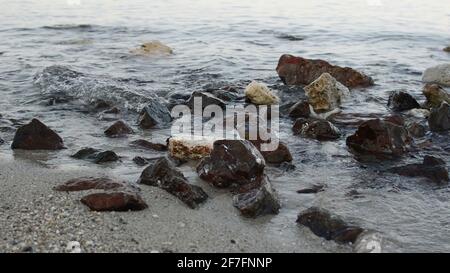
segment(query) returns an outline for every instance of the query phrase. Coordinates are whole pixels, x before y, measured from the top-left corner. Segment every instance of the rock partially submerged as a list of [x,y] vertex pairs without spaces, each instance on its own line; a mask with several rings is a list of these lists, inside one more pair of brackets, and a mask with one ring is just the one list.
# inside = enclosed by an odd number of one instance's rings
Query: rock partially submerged
[[126,182],[114,180],[106,177],[95,178],[93,177],[86,177],[82,178],[78,178],[69,180],[64,183],[53,188],[54,190],[59,191],[71,192],[73,191],[98,190],[109,190],[121,188],[127,186]]
[[448,46],[444,48],[443,51],[448,52],[450,53],[450,46]]
[[328,73],[341,83],[349,88],[360,87],[365,87],[373,85],[373,79],[351,68],[343,68],[338,66],[334,66],[327,62],[322,60],[312,60],[285,54],[280,57],[276,71],[283,82],[288,85],[309,85],[324,73]]
[[348,88],[343,85],[334,78],[328,73],[323,73],[320,77],[304,88],[306,94],[308,98],[308,102],[313,108],[315,112],[319,113],[328,112],[337,109],[341,104],[344,98],[350,94]]
[[264,84],[254,81],[253,81],[246,87],[245,92],[245,94],[246,98],[254,104],[261,105],[269,105],[278,104],[279,102],[279,98]]
[[409,148],[409,145],[412,141],[405,127],[391,122],[378,119],[372,119],[362,123],[354,134],[348,137],[346,141],[348,147],[352,148],[356,152],[367,154],[369,154],[399,156],[407,152]]
[[420,108],[420,106],[416,99],[409,94],[403,91],[395,91],[390,94],[388,102],[388,107],[389,107],[395,111],[404,111],[413,109],[418,108]]
[[119,157],[115,152],[111,151],[103,151],[92,148],[83,148],[76,153],[71,156],[72,158],[87,160],[92,162],[98,164],[109,162],[113,162],[119,160]]
[[316,185],[312,185],[311,187],[298,190],[296,192],[300,194],[315,194],[324,191],[326,186],[322,184],[318,184]]
[[265,159],[266,163],[275,164],[280,164],[284,162],[291,162],[293,159],[291,154],[287,145],[283,143],[279,143],[278,147],[275,150],[271,151],[262,151],[262,150],[258,148],[258,149],[261,153]]
[[147,208],[148,206],[139,194],[135,192],[129,191],[117,191],[115,192],[110,192],[94,193],[86,196],[81,199],[81,202],[92,210],[95,211],[137,211],[142,210]]
[[288,113],[289,117],[294,118],[309,118],[311,114],[310,105],[307,101],[300,101],[291,106]]
[[204,158],[197,167],[197,172],[200,177],[216,187],[225,188],[235,184],[239,185],[239,186],[247,184],[258,184],[263,180],[264,174],[265,161],[262,155],[252,143],[246,140],[219,140],[214,142],[213,149],[210,155]]
[[198,136],[184,135],[179,135],[177,136],[173,136],[169,138],[168,145],[169,155],[175,159],[184,160],[198,160],[203,158],[207,156],[211,153],[213,146],[214,141],[218,139],[214,137],[201,136],[203,137]]
[[167,150],[167,146],[166,144],[158,143],[151,142],[143,139],[140,139],[133,141],[129,144],[132,146],[139,147],[151,150],[161,151],[165,151]]
[[278,214],[281,204],[279,200],[276,191],[272,187],[267,177],[263,181],[259,187],[255,188],[243,193],[238,194],[233,197],[233,204],[236,208],[240,210],[241,214],[246,217],[252,218],[263,215],[270,214]]
[[37,119],[32,119],[31,122],[17,129],[14,139],[11,146],[12,149],[37,150],[54,150],[65,149],[64,144],[62,139],[59,135]]
[[202,92],[196,91],[191,94],[191,96],[186,103],[193,111],[196,101],[202,102],[201,103],[201,108],[202,110],[208,106],[211,105],[216,105],[220,107],[221,108],[225,108],[226,104],[226,102],[212,94],[207,92]]
[[341,135],[341,131],[330,122],[325,120],[319,119],[314,119],[312,118],[308,119],[302,118],[298,118],[295,122],[292,128],[294,135],[300,135],[304,137],[316,139],[321,141],[332,140],[338,139]]
[[340,218],[323,209],[315,207],[313,207],[303,211],[299,214],[296,222],[301,225],[308,227],[314,234],[327,240],[333,240],[339,243],[355,243],[361,233],[363,233],[364,229],[354,226],[349,225]]
[[187,180],[181,172],[177,170],[173,164],[166,158],[161,158],[144,170],[137,183],[158,187],[165,190],[178,198],[191,208],[196,208],[201,203],[205,202],[208,196],[201,187],[189,184]]
[[439,132],[446,131],[450,130],[450,105],[445,102],[443,102],[439,108],[433,108],[428,119],[428,123],[431,131]]
[[428,108],[436,108],[441,106],[442,102],[450,103],[450,94],[440,86],[437,84],[426,84],[423,89],[423,93],[426,97],[427,98],[426,105]]
[[138,122],[139,126],[143,129],[150,129],[154,127],[159,127],[164,125],[172,121],[171,115],[167,107],[162,105],[159,101],[155,100],[146,105],[141,111],[139,115]]
[[409,124],[408,123],[407,129],[410,135],[416,138],[420,138],[425,136],[426,132],[426,127],[420,123],[418,122],[413,122]]
[[107,137],[115,138],[122,137],[127,136],[125,135],[133,134],[133,131],[124,121],[120,120],[116,122],[107,129],[104,132]]
[[442,64],[426,69],[423,74],[422,81],[426,83],[434,83],[439,84],[445,86],[450,86],[450,64]]
[[448,184],[449,180],[449,176],[445,161],[439,158],[432,156],[425,156],[422,164],[411,164],[403,166],[391,168],[388,171],[404,176],[413,177],[423,177],[427,178],[436,183],[441,185]]
[[173,54],[173,50],[171,48],[164,44],[159,41],[151,41],[143,44],[139,47],[130,51],[134,54],[150,56],[159,55],[168,55]]

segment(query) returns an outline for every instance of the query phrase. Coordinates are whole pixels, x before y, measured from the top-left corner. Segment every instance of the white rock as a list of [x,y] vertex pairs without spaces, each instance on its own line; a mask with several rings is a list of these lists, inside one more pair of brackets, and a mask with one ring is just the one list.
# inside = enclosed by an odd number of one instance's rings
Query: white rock
[[321,113],[330,111],[334,110],[340,106],[345,97],[349,95],[350,92],[348,88],[339,82],[333,77],[328,73],[323,73],[322,75],[309,85],[304,88],[307,96],[309,104],[311,105],[316,113]]
[[367,231],[358,236],[358,238],[355,243],[354,245],[354,249],[356,253],[381,253],[382,251],[382,237],[379,233],[371,231]]
[[70,253],[81,253],[81,247],[79,242],[75,241],[71,241],[69,242],[68,242],[66,247],[66,251]]
[[429,114],[430,116],[430,111],[426,109],[422,109],[416,108],[414,109],[412,109],[406,112],[406,114],[417,118],[428,118]]
[[139,47],[130,51],[134,54],[141,55],[169,55],[173,53],[173,50],[159,41],[152,41],[143,44]]
[[279,102],[279,98],[274,94],[272,92],[266,85],[255,81],[253,81],[246,87],[245,92],[245,96],[253,103],[259,105],[271,105],[276,104]]
[[450,86],[450,64],[442,64],[426,69],[423,74],[422,81],[426,83],[435,83],[440,84],[446,86]]

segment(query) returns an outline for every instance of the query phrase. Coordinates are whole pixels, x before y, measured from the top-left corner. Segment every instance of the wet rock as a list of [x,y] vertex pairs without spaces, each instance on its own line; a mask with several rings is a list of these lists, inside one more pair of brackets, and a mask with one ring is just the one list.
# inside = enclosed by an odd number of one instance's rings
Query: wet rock
[[189,99],[188,98],[187,105],[193,110],[194,108],[195,98],[197,98],[197,101],[201,102],[202,108],[201,107],[202,110],[208,106],[211,105],[216,105],[220,107],[221,108],[225,108],[226,104],[226,102],[221,99],[220,99],[212,94],[205,92],[201,92],[195,91],[195,93],[194,91]]
[[150,159],[139,156],[137,156],[133,158],[133,163],[134,161],[137,165],[141,166],[145,166],[149,164],[150,164],[151,160]]
[[299,214],[296,222],[301,225],[308,227],[314,234],[327,240],[333,240],[339,243],[353,243],[357,240],[359,235],[365,230],[359,227],[351,226],[346,223],[340,218],[331,214],[331,213],[326,210],[315,207],[313,207],[304,211]]
[[431,131],[441,132],[442,131],[446,131],[450,130],[450,107],[448,103],[443,102],[439,108],[433,108],[428,119],[428,123]]
[[300,194],[316,194],[316,193],[324,191],[326,186],[322,184],[317,184],[319,185],[314,185],[309,188],[306,188],[295,191]]
[[4,144],[5,141],[1,138],[0,139],[0,145]]
[[160,55],[168,55],[173,54],[173,50],[159,41],[151,41],[143,44],[139,47],[135,49],[131,50],[131,53],[139,55],[145,55],[149,56]]
[[111,114],[116,115],[120,113],[121,112],[119,108],[115,107],[113,107],[108,110],[103,111],[103,114]]
[[328,112],[338,108],[345,97],[349,95],[349,89],[343,85],[334,78],[328,73],[323,73],[320,77],[304,88],[308,98],[308,102],[313,108],[315,112],[319,113]]
[[405,121],[402,116],[396,114],[394,115],[389,116],[384,119],[385,122],[389,122],[395,124],[399,126],[405,126]]
[[264,158],[267,163],[274,164],[279,164],[285,162],[291,162],[293,159],[291,154],[287,145],[283,143],[279,143],[279,144],[276,150],[272,151],[260,151]]
[[300,135],[304,137],[316,139],[321,141],[338,139],[341,135],[340,130],[331,123],[325,120],[319,119],[312,119],[299,118],[295,122],[292,128],[294,135]]
[[75,191],[82,191],[95,189],[98,190],[108,190],[120,188],[125,187],[126,183],[121,181],[117,181],[109,178],[103,177],[99,178],[89,177],[84,177],[82,178],[78,178],[69,180],[64,183],[53,188],[54,190],[59,191],[64,191],[68,192]]
[[439,107],[443,103],[441,102],[446,102],[450,104],[450,94],[440,86],[437,84],[426,84],[423,89],[423,93],[426,97],[427,98],[426,105],[428,108],[435,108]]
[[132,146],[139,147],[151,150],[162,151],[166,151],[167,149],[167,144],[155,143],[142,139],[138,139],[138,140],[133,141],[129,144]]
[[81,159],[88,160],[94,163],[99,164],[109,162],[113,162],[119,160],[119,156],[114,152],[112,151],[102,151],[92,148],[83,148],[73,155],[71,157],[78,159]]
[[174,136],[169,139],[168,145],[169,155],[174,158],[181,160],[198,160],[203,158],[207,156],[211,153],[214,141],[217,139],[213,137],[197,137],[191,138],[190,135],[183,136],[179,136]]
[[420,138],[425,136],[426,132],[426,127],[423,125],[417,122],[411,122],[407,127],[407,129],[410,135],[416,138]]
[[427,119],[429,117],[430,113],[430,111],[426,109],[419,109],[415,108],[417,109],[412,109],[406,112],[405,114],[416,118],[423,119]]
[[324,73],[328,73],[345,86],[349,88],[370,86],[374,84],[372,78],[369,77],[351,68],[343,68],[338,66],[334,66],[327,62],[322,60],[312,60],[285,54],[280,57],[276,70],[281,80],[288,85],[309,85]]
[[432,156],[425,156],[422,164],[411,164],[403,166],[391,168],[388,171],[404,176],[413,177],[425,177],[438,184],[448,184],[449,180],[449,177],[445,161],[439,158]]
[[258,183],[262,180],[265,165],[265,161],[262,155],[252,143],[246,140],[219,140],[214,142],[213,149],[210,155],[204,158],[197,167],[197,172],[200,177],[215,186],[223,188],[228,187],[234,184],[240,185]]
[[446,47],[443,49],[443,51],[448,52],[450,53],[450,46]]
[[123,137],[130,134],[133,134],[133,130],[123,121],[120,120],[116,122],[107,129],[104,132],[106,136],[114,138],[119,137]]
[[63,140],[60,136],[40,121],[36,119],[32,119],[30,123],[20,127],[16,132],[11,148],[13,149],[36,150],[56,150],[64,148]]
[[403,111],[410,110],[416,108],[420,108],[420,106],[416,99],[409,94],[403,91],[395,91],[390,94],[388,102],[388,107],[389,107],[395,111]]
[[362,123],[354,134],[348,137],[346,141],[348,147],[352,148],[355,151],[360,153],[375,154],[382,154],[386,155],[399,156],[407,152],[410,144],[412,140],[405,127],[389,122],[378,119],[372,119]]
[[253,81],[246,87],[245,92],[245,94],[246,98],[254,104],[261,105],[269,105],[278,104],[279,100],[279,98],[264,84],[254,81]]
[[154,127],[161,126],[168,123],[172,120],[170,113],[167,107],[158,102],[159,101],[154,100],[141,110],[138,120],[139,126],[143,129],[149,129]]
[[439,84],[445,86],[450,86],[450,64],[442,64],[426,69],[423,74],[422,81],[426,83],[432,83]]
[[94,108],[97,109],[102,109],[109,108],[112,106],[109,103],[103,100],[97,100],[95,103],[95,104]]
[[81,202],[92,210],[95,211],[136,211],[146,209],[148,206],[138,193],[134,192],[122,191],[115,192],[108,192],[96,193],[88,195],[82,198]]
[[281,204],[275,191],[272,187],[267,177],[266,177],[260,187],[252,189],[247,192],[235,195],[233,198],[233,204],[236,208],[240,210],[241,214],[246,217],[252,218],[263,215],[270,214],[278,214]]
[[310,104],[306,101],[299,101],[291,107],[290,108],[288,113],[289,117],[294,118],[309,118],[311,114],[310,108]]
[[205,202],[208,196],[201,187],[189,184],[187,180],[181,172],[177,170],[173,164],[166,158],[161,158],[144,170],[141,175],[137,183],[158,187],[170,193],[178,198],[191,208],[196,208],[201,203]]

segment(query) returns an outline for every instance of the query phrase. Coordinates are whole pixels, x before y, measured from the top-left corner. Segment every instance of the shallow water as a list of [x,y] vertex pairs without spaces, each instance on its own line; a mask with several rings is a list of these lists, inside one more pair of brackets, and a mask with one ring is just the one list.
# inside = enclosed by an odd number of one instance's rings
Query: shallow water
[[[407,89],[421,101],[421,73],[425,68],[450,61],[450,55],[441,49],[449,45],[450,9],[443,1],[434,0],[390,1],[335,1],[249,1],[170,0],[166,1],[83,1],[71,0],[11,1],[1,0],[0,52],[0,136],[10,142],[16,127],[36,116],[61,134],[68,149],[54,153],[36,153],[12,152],[6,144],[0,146],[0,152],[22,159],[39,161],[45,166],[68,169],[91,163],[72,159],[68,156],[84,146],[115,150],[122,158],[122,162],[103,166],[114,175],[136,180],[141,170],[131,160],[135,155],[159,156],[127,146],[129,141],[144,137],[163,142],[169,134],[168,130],[139,131],[128,140],[104,138],[103,131],[111,122],[88,109],[84,101],[74,101],[48,106],[48,97],[41,86],[33,84],[36,74],[53,65],[63,65],[90,77],[67,91],[62,86],[54,86],[56,90],[74,93],[85,87],[80,99],[100,98],[113,94],[97,86],[106,86],[122,94],[126,91],[147,96],[158,95],[165,99],[173,92],[188,94],[209,84],[242,86],[254,79],[263,81],[281,93],[286,92],[275,71],[278,59],[284,53],[328,60],[336,64],[361,70],[375,79],[376,87],[352,91],[352,97],[343,107],[344,115],[357,119],[389,115],[386,105],[389,90]],[[385,167],[402,163],[420,161],[423,155],[429,153],[450,159],[448,135],[427,137],[438,143],[435,150],[418,152],[399,160],[375,164],[361,164],[347,151],[344,136],[339,141],[322,143],[291,136],[291,121],[283,118],[281,136],[294,154],[295,171],[284,172],[273,166],[267,171],[282,198],[284,207],[279,215],[270,220],[267,236],[280,236],[280,242],[287,242],[300,235],[294,222],[299,211],[313,205],[322,206],[358,225],[379,231],[384,235],[384,251],[450,251],[450,189],[431,186],[420,179],[401,178],[379,172]],[[175,54],[167,57],[145,57],[131,55],[129,50],[150,40],[160,40],[174,49]],[[328,185],[326,191],[315,195],[299,195],[295,191],[306,186],[319,183]],[[119,116],[131,123],[136,122],[133,107]],[[183,167],[190,179],[207,187],[195,178],[191,168]],[[124,95],[125,102],[132,106],[137,102],[135,96]],[[347,135],[356,129],[352,126],[341,127]],[[355,197],[346,194],[355,189],[361,194]],[[285,96],[295,101],[296,93]]]

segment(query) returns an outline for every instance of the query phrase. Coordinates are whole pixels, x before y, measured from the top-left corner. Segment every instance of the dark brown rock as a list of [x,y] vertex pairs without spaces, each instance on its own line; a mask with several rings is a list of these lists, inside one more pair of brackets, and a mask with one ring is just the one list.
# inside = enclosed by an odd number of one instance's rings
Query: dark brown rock
[[96,193],[88,195],[82,198],[81,201],[84,205],[88,206],[91,210],[96,211],[136,211],[146,209],[148,206],[138,193],[132,192],[110,192]]
[[136,140],[130,143],[131,146],[134,146],[143,148],[151,150],[162,151],[167,151],[167,144],[155,143],[142,139],[138,139],[140,140]]
[[187,180],[181,172],[177,170],[173,164],[166,158],[161,158],[144,170],[141,175],[137,183],[158,187],[170,193],[178,198],[191,208],[196,208],[201,203],[205,202],[208,196],[201,187],[189,184]]
[[286,144],[285,144],[281,142],[280,141],[276,149],[272,151],[262,151],[261,148],[261,144],[266,143],[268,143],[268,141],[263,141],[260,139],[258,140],[250,140],[250,141],[260,152],[263,156],[266,162],[266,163],[275,164],[279,164],[285,162],[291,162],[293,159],[289,149]]
[[130,134],[133,134],[133,130],[123,121],[119,120],[112,125],[104,132],[106,136],[114,138],[119,137],[123,137]]
[[431,131],[439,132],[446,131],[450,130],[450,107],[448,103],[443,102],[439,108],[433,108],[430,113],[430,115],[428,119],[428,123]]
[[388,107],[389,107],[395,111],[404,111],[413,109],[418,108],[420,108],[420,106],[416,99],[409,94],[403,91],[395,91],[390,94],[388,102]]
[[309,118],[311,113],[309,103],[306,101],[301,101],[294,104],[289,110],[289,114],[288,112],[289,117],[294,118]]
[[315,207],[313,207],[304,211],[299,214],[297,219],[297,223],[307,227],[316,235],[324,238],[327,240],[333,240],[339,243],[354,243],[358,237],[364,230],[360,227],[350,226],[347,224],[340,218],[331,214],[331,213],[326,210]]
[[265,161],[262,155],[252,143],[246,140],[219,140],[214,142],[213,149],[210,155],[204,158],[197,167],[197,172],[201,178],[215,186],[223,188],[228,187],[234,184],[241,185],[261,182],[263,175],[265,165]]
[[448,52],[450,53],[450,46],[446,47],[443,49],[443,51]]
[[116,161],[119,160],[119,157],[115,152],[111,151],[102,151],[92,148],[83,148],[73,155],[71,157],[78,159],[88,160],[93,162],[97,164]]
[[354,134],[348,137],[346,141],[348,147],[352,148],[355,151],[361,153],[378,154],[382,154],[396,156],[400,156],[408,151],[409,145],[412,141],[406,128],[390,122],[383,121],[379,119],[372,119],[362,123]]
[[321,141],[338,139],[341,135],[340,130],[336,127],[330,122],[325,120],[317,119],[312,119],[298,118],[295,122],[292,128],[294,135],[300,135],[304,137],[316,139]]
[[325,185],[320,184],[318,185],[314,185],[309,188],[305,188],[300,190],[297,190],[297,193],[302,194],[315,194],[319,192],[321,192],[325,190]]
[[389,171],[403,176],[414,177],[425,177],[438,184],[448,184],[449,180],[449,176],[447,168],[445,163],[442,159],[431,156],[424,156],[423,163],[419,164],[411,164],[403,166],[391,168],[390,167]]
[[285,54],[280,57],[276,70],[281,80],[288,85],[307,85],[311,83],[321,76],[324,73],[328,73],[340,82],[349,88],[370,86],[374,84],[372,78],[369,77],[351,68],[343,68],[338,66],[334,66],[327,62],[322,60],[312,60]]
[[98,178],[89,177],[80,178],[72,179],[58,186],[54,187],[54,190],[59,191],[64,191],[68,192],[75,191],[82,191],[95,189],[98,190],[108,190],[120,188],[126,186],[126,183],[124,182],[113,180],[109,178],[104,177]]
[[414,137],[419,138],[424,137],[426,133],[426,127],[423,125],[417,122],[411,122],[407,127],[407,129],[410,135]]
[[30,123],[19,128],[16,132],[11,148],[13,149],[36,150],[53,150],[64,149],[63,139],[56,133],[44,124],[37,119],[33,119]]

